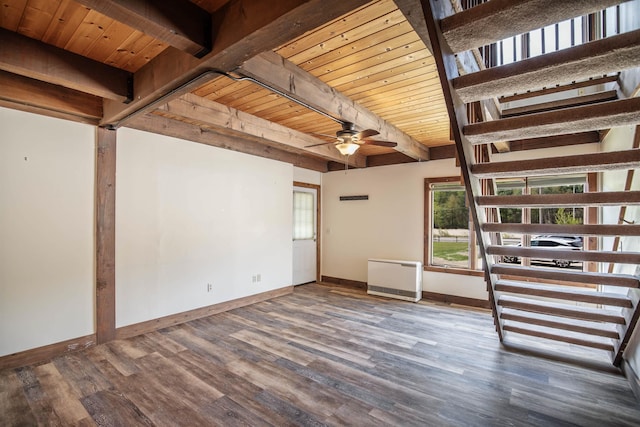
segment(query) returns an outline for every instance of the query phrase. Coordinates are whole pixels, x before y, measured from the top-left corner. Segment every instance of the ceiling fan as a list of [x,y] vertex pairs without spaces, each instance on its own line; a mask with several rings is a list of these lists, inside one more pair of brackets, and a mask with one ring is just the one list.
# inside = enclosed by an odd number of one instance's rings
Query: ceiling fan
[[[368,129],[356,132],[354,123],[348,122],[341,122],[342,126],[342,129],[336,132],[336,141],[310,145],[305,147],[306,148],[324,145],[333,144],[342,155],[348,156],[354,154],[361,145],[373,145],[387,147],[396,147],[397,143],[393,142],[368,139],[373,136],[378,135],[378,131],[372,129]],[[317,134],[322,136],[334,138],[331,135]]]

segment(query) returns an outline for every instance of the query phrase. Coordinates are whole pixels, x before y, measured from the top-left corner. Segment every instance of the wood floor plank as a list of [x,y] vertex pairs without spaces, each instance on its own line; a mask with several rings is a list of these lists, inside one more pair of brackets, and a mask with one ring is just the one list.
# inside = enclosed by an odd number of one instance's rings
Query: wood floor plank
[[7,370],[0,372],[0,412],[3,422],[8,425],[34,425],[37,423],[35,415],[32,412],[27,399],[23,390],[23,384],[20,380],[15,372]]
[[85,353],[79,352],[77,353],[70,353],[57,358],[53,362],[58,370],[68,381],[71,387],[74,389],[78,396],[87,396],[95,393],[99,391],[108,389],[112,387],[111,382],[90,362]]
[[[571,361],[555,356],[577,346],[514,334],[509,336],[509,347],[498,342],[490,311],[427,301],[412,303],[367,295],[364,290],[313,284],[296,287],[292,294],[138,336],[101,345],[54,359],[51,363],[0,372],[0,425],[155,425],[159,426],[228,425],[275,426],[308,425],[426,426],[509,425],[513,426],[548,425],[640,425],[640,408],[626,379],[612,367],[605,351],[583,348],[575,351],[584,359]],[[546,354],[526,352],[526,343],[540,343]]]
[[253,383],[268,391],[274,392],[290,401],[302,410],[320,419],[330,416],[341,405],[341,401],[336,396],[329,393],[317,384],[307,378],[291,375],[285,369],[274,363],[268,362],[261,362],[257,366],[238,359],[227,367],[230,371],[249,379]]
[[[190,352],[181,352],[175,356],[172,360],[207,383],[215,385],[223,394],[225,399],[230,399],[251,414],[269,425],[279,426],[288,424],[288,420],[277,413],[269,413],[268,409],[257,401],[255,397],[264,390],[263,389],[242,377],[235,374],[225,369],[207,369],[207,360],[197,355]],[[248,425],[256,425],[252,423]]]
[[68,425],[73,425],[90,416],[79,400],[80,396],[76,394],[65,378],[62,376],[53,363],[47,363],[34,368],[34,373],[38,378],[41,385],[44,391],[50,398],[54,409],[63,424]]
[[[53,400],[43,389],[33,367],[17,368],[16,371],[17,375],[23,386],[23,390],[26,396],[33,415],[36,419],[38,425],[57,426],[62,426],[64,424],[54,409]],[[24,421],[20,421],[15,425],[22,425]]]
[[98,426],[123,426],[127,425],[146,426],[154,426],[154,423],[135,405],[121,393],[111,390],[102,390],[81,399],[82,403]]
[[301,350],[293,346],[287,345],[283,346],[281,341],[268,334],[261,334],[247,330],[243,330],[231,335],[232,337],[282,357],[296,360],[305,365],[315,360],[315,356],[307,352]]

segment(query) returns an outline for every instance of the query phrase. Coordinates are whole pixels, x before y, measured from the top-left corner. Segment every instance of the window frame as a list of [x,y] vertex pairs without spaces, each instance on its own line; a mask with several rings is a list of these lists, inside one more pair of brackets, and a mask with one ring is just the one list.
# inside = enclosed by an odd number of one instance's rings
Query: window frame
[[[431,265],[432,241],[432,226],[433,216],[431,198],[432,184],[458,183],[464,190],[466,196],[466,190],[465,185],[461,176],[450,176],[446,177],[425,178],[424,183],[424,248],[423,271],[430,271],[482,277],[485,275],[484,269],[477,269],[447,266],[448,267]],[[470,248],[469,252],[470,260],[477,256],[476,247],[477,246],[476,233],[473,221],[470,214],[469,219],[469,240]],[[469,203],[467,197],[467,204]]]

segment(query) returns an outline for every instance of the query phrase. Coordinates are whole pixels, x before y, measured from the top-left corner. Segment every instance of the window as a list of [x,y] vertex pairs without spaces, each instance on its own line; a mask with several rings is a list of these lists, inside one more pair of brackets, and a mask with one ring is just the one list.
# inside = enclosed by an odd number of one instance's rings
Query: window
[[[481,255],[477,246],[475,232],[466,197],[466,190],[459,177],[425,179],[425,213],[424,260],[425,270],[446,271],[472,275],[479,274],[483,267]],[[496,184],[499,195],[580,193],[585,191],[586,175],[570,175],[572,176],[540,177],[525,179],[497,180]],[[568,208],[500,208],[500,215],[502,223],[580,224],[585,221],[586,209],[580,207]],[[518,245],[558,247],[562,246],[574,250],[581,250],[583,245],[583,236],[548,235],[542,236],[525,236],[518,234],[502,233],[501,240],[505,245]],[[582,270],[583,266],[581,262],[558,260],[537,260],[531,260],[531,265],[545,267],[551,263],[557,267]],[[519,263],[523,260],[513,257],[504,262]]]
[[[575,175],[536,177],[525,179],[497,180],[498,195],[533,194],[564,194],[581,193],[585,191],[586,175]],[[500,208],[501,223],[562,224],[583,224],[585,216],[585,209],[581,207],[566,208],[558,207],[551,207],[547,208],[531,208],[527,209],[515,208]],[[533,235],[526,238],[520,234],[502,233],[501,237],[503,244],[561,248],[576,250],[582,249],[583,243],[583,236],[553,235],[537,236]],[[579,270],[583,270],[583,263],[575,261],[532,259],[529,264],[534,267],[547,267],[551,265]],[[522,263],[521,259],[514,257],[507,257],[505,262]]]
[[460,182],[460,177],[451,177],[453,178],[425,179],[425,210],[426,214],[425,229],[425,267],[435,269],[452,269],[477,270],[482,268],[481,260],[477,256],[478,252],[475,241],[475,236],[464,186]]
[[314,218],[314,210],[315,210],[313,193],[300,191],[293,191],[293,240],[302,240],[313,239],[315,231]]

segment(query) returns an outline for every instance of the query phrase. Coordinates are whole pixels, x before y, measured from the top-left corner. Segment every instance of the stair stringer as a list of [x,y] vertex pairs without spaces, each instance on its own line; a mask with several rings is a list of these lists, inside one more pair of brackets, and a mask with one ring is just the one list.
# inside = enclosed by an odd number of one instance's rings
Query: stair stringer
[[471,174],[471,167],[476,161],[474,148],[466,139],[463,133],[463,127],[469,124],[466,105],[455,92],[451,83],[453,79],[459,76],[458,65],[455,56],[446,43],[436,21],[445,17],[447,13],[445,2],[422,0],[423,11],[429,37],[450,119],[452,132],[455,142],[459,162],[465,185],[470,211],[474,224],[479,248],[484,266],[485,279],[487,286],[489,301],[493,314],[497,332],[502,342],[504,334],[504,324],[500,316],[501,309],[498,305],[495,290],[495,284],[498,279],[497,275],[491,273],[492,257],[488,256],[485,249],[491,244],[489,233],[483,233],[481,227],[486,221],[486,211],[478,207],[475,201],[477,196],[482,195],[482,185],[480,179]]

